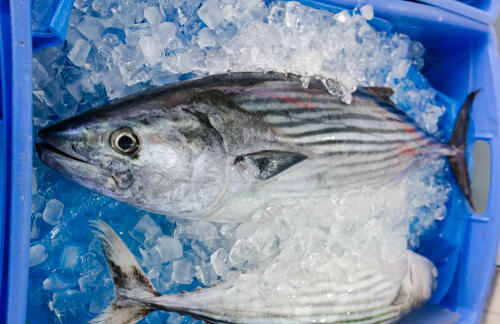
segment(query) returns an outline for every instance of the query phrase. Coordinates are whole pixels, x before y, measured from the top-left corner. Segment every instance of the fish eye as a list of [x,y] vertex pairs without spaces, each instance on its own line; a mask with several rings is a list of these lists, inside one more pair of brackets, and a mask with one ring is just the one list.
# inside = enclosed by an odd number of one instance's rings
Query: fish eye
[[113,149],[117,152],[123,154],[130,155],[136,152],[139,147],[139,143],[137,137],[130,128],[120,128],[112,133],[110,136],[110,143]]

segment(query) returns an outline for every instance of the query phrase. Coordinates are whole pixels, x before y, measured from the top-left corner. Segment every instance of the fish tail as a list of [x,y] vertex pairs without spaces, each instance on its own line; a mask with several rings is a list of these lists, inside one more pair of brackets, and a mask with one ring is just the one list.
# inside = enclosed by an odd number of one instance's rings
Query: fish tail
[[150,301],[160,295],[155,289],[152,284],[143,271],[130,251],[119,237],[110,226],[102,221],[97,220],[89,222],[95,229],[93,232],[100,241],[113,280],[115,285],[115,298],[108,307],[105,308],[100,315],[90,321],[93,324],[117,324],[134,323],[146,316],[151,312],[157,309]]
[[452,135],[448,143],[448,145],[454,148],[457,154],[448,157],[453,172],[456,178],[458,183],[462,190],[472,209],[475,210],[475,208],[472,199],[470,180],[466,159],[465,148],[466,137],[470,118],[469,117],[469,112],[473,101],[480,90],[477,90],[470,93],[467,97],[459,112]]

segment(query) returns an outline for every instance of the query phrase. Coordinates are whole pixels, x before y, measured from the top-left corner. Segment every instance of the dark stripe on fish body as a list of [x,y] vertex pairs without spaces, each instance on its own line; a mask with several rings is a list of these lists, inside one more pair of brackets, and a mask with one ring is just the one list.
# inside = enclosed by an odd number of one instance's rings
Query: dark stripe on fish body
[[[274,107],[269,109],[262,109],[250,111],[252,113],[261,116],[278,115],[287,116],[291,116],[295,117],[299,114],[306,113],[328,113],[337,109],[335,108],[318,108],[314,107],[308,108],[298,108],[295,106],[290,106],[289,104],[285,104],[286,108],[280,109],[275,109]],[[342,111],[341,109],[337,111]]]
[[358,127],[352,126],[346,127],[334,127],[326,128],[318,130],[309,131],[293,134],[287,134],[288,137],[296,138],[312,136],[317,135],[322,135],[332,133],[357,132],[362,134],[371,133],[389,134],[390,133],[399,133],[401,134],[408,133],[408,131],[401,129],[393,129],[371,128]]
[[394,147],[392,148],[380,150],[362,150],[342,151],[337,151],[321,153],[322,155],[331,156],[339,156],[339,155],[343,156],[368,155],[384,153],[395,151],[398,147]]
[[[395,154],[384,157],[380,159],[371,160],[363,161],[358,162],[344,163],[337,165],[333,165],[332,168],[338,168],[342,167],[368,165],[376,163],[384,162],[396,159],[402,154],[400,153],[405,151],[403,150],[401,151],[400,151]],[[417,150],[419,147],[414,148]]]
[[415,140],[386,140],[382,141],[366,140],[347,140],[341,139],[343,140],[329,140],[310,142],[306,142],[294,143],[295,145],[307,147],[308,146],[321,146],[326,145],[347,144],[370,144],[376,146],[383,144],[401,144],[405,143],[418,142]]
[[352,120],[371,121],[390,121],[390,120],[382,118],[379,116],[370,115],[366,114],[348,113],[344,113],[342,114],[333,114],[326,116],[315,118],[306,118],[295,121],[286,122],[282,122],[270,123],[274,127],[289,127],[287,128],[302,126],[310,124],[317,124],[326,121]]
[[[409,163],[404,169],[394,172],[394,168],[399,166],[408,161],[406,160],[402,160],[398,158],[404,150],[400,150],[395,154],[384,157],[380,159],[354,162],[344,162],[340,164],[332,166],[331,169],[336,170],[346,167],[364,166],[368,168],[351,172],[348,171],[334,174],[332,174],[331,170],[328,179],[345,179],[349,181],[341,181],[341,185],[352,185],[361,182],[366,182],[374,180],[381,180],[386,177],[388,172],[392,175],[398,174],[411,165]],[[302,181],[315,178],[319,174],[309,174],[302,177],[298,177],[293,179],[286,179],[294,184],[298,181]],[[369,166],[381,162],[387,162],[376,168],[372,169],[368,169]],[[368,175],[361,178],[358,177],[364,175]],[[294,192],[292,190],[286,192]]]

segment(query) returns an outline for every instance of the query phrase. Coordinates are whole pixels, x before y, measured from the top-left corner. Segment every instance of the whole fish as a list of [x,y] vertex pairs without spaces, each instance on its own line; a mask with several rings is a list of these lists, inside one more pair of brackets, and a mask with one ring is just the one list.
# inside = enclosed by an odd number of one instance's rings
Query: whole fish
[[267,290],[259,289],[261,277],[243,273],[235,282],[222,283],[215,286],[186,293],[161,295],[155,289],[131,253],[117,234],[103,221],[94,221],[95,233],[100,240],[115,286],[115,298],[107,308],[90,323],[97,324],[112,324],[135,323],[153,311],[160,310],[189,315],[209,323],[234,323],[247,324],[288,323],[356,323],[360,324],[377,323],[394,323],[404,315],[423,305],[431,296],[437,275],[436,268],[429,260],[408,250],[406,270],[403,278],[394,277],[384,269],[365,268],[351,273],[349,282],[337,283],[332,275],[327,272],[319,275],[306,272],[301,274],[300,284],[293,287],[277,289],[273,287]]
[[145,210],[172,216],[216,221],[243,222],[260,207],[271,202],[293,203],[299,198],[326,196],[367,185],[378,185],[396,179],[404,172],[424,162],[446,156],[466,197],[472,206],[469,178],[465,158],[465,139],[469,120],[468,111],[477,92],[471,93],[462,107],[450,141],[446,145],[421,129],[390,100],[393,89],[381,87],[363,87],[354,92],[351,104],[346,104],[330,94],[320,79],[312,79],[305,88],[300,76],[288,74],[247,72],[222,74],[184,82],[133,95],[50,126],[40,131],[39,136],[44,142],[36,145],[41,160],[67,177],[82,185]]

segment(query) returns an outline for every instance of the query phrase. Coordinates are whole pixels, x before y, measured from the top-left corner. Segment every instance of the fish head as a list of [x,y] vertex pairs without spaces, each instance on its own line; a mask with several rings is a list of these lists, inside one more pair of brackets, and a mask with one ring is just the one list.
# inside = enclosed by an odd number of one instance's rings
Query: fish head
[[86,187],[118,200],[126,202],[142,209],[172,216],[187,217],[196,217],[203,214],[215,204],[224,190],[228,165],[228,156],[223,139],[205,115],[197,112],[193,106],[183,105],[167,108],[162,102],[146,101],[133,101],[125,104],[111,104],[85,113],[55,124],[41,130],[39,136],[43,143],[37,144],[37,151],[43,162],[70,179]]

